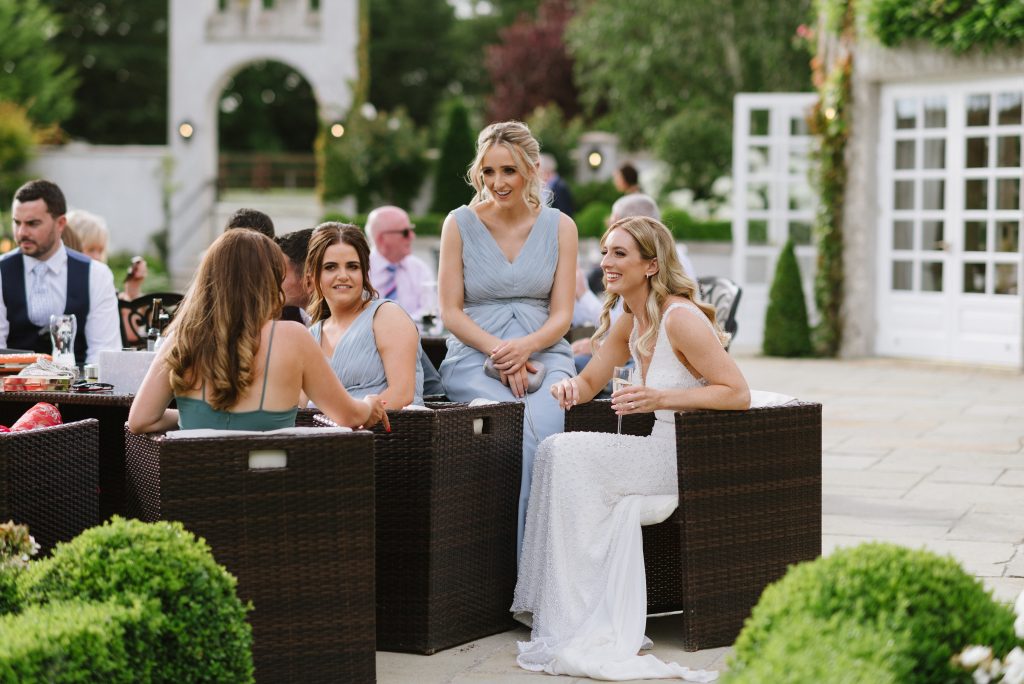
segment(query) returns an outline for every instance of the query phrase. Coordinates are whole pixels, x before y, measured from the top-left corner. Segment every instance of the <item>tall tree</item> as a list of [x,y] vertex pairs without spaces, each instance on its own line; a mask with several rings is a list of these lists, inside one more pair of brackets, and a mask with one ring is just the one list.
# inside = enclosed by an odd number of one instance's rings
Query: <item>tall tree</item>
[[224,150],[270,152],[284,151],[309,153],[313,148],[319,126],[317,102],[308,82],[292,68],[279,62],[261,61],[250,65],[236,74],[227,85],[221,95],[219,113],[220,148]]
[[25,109],[29,119],[38,124],[62,123],[70,116],[74,108],[75,73],[55,47],[53,38],[60,28],[58,17],[38,0],[0,0],[0,100],[17,104]]
[[494,120],[523,119],[538,106],[555,103],[566,117],[572,119],[579,111],[576,88],[573,81],[573,66],[564,44],[565,29],[573,13],[571,0],[543,0],[536,17],[523,15],[514,23],[500,31],[500,43],[487,49],[487,68],[490,75],[493,91],[488,100],[488,113]]
[[369,99],[377,109],[390,111],[403,106],[418,126],[427,125],[432,119],[436,105],[445,97],[452,80],[453,57],[448,38],[455,20],[454,8],[444,0],[369,0],[370,22],[369,60],[370,66]]
[[811,86],[807,54],[791,41],[797,26],[810,17],[812,0],[650,0],[634,3],[611,0],[590,0],[571,23],[565,37],[575,61],[576,80],[583,103],[592,113],[607,107],[606,122],[630,146],[652,144],[662,124],[692,102],[730,119],[733,95],[740,92],[809,90]]
[[439,213],[446,212],[468,201],[472,191],[466,180],[466,168],[475,155],[475,136],[469,122],[469,115],[465,105],[459,98],[449,104],[446,119],[446,125],[441,143],[440,154],[435,172],[435,182],[431,211]]
[[80,72],[81,80],[75,93],[77,106],[74,114],[63,126],[72,135],[94,143],[123,144],[128,143],[163,144],[166,140],[168,74],[167,70],[168,2],[139,2],[132,0],[51,0],[49,4],[63,16],[63,26],[53,43]]

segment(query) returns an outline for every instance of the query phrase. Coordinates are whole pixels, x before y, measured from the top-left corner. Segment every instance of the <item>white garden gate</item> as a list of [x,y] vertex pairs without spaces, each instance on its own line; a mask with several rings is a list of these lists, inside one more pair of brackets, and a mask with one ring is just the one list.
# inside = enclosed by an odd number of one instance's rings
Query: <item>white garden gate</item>
[[778,256],[788,238],[793,237],[811,321],[817,320],[812,298],[816,264],[816,249],[813,242],[812,229],[817,199],[809,183],[809,169],[813,140],[809,134],[807,118],[817,99],[814,93],[776,93],[772,94],[738,94],[734,100],[733,191],[733,277],[744,290],[737,314],[738,330],[734,348],[742,350],[760,350],[769,291]]
[[876,353],[887,355],[992,364],[1020,367],[1024,361],[1021,342],[1024,317],[1022,306],[1021,189],[1024,80],[1016,79],[885,85],[882,90],[878,167],[879,186]]

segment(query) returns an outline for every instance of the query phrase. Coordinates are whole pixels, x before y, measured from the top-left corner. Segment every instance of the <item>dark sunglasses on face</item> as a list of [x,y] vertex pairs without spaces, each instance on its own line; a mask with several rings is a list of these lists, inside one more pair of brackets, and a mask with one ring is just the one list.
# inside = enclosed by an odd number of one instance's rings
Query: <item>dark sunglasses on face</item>
[[114,390],[114,385],[108,383],[94,382],[79,381],[71,385],[71,390],[75,392],[84,393],[105,392]]
[[398,230],[388,231],[384,234],[400,234],[404,238],[409,238],[410,234],[414,233],[414,227],[408,227]]

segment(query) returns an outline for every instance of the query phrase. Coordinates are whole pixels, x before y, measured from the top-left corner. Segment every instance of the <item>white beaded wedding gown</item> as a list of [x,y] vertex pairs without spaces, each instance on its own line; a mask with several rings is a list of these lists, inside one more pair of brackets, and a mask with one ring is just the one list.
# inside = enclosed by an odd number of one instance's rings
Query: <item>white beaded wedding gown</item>
[[[673,411],[659,411],[650,437],[585,432],[554,435],[544,441],[536,454],[523,549],[512,612],[532,614],[532,640],[519,643],[518,665],[528,670],[615,681],[646,678],[674,678],[707,683],[717,678],[717,672],[690,669],[674,663],[664,663],[653,655],[637,655],[644,643],[647,604],[641,526],[665,520],[678,505],[677,475]],[[674,355],[663,323],[669,311],[680,307],[712,325],[693,303],[674,303],[665,310],[646,378],[647,386],[658,388],[688,388],[702,385]],[[629,342],[634,359],[636,329],[635,325]]]

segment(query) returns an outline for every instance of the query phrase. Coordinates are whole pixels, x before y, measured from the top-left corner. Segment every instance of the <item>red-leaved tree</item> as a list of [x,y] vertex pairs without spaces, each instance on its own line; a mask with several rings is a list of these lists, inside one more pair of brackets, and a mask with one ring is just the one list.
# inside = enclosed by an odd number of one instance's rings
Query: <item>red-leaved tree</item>
[[535,18],[524,15],[499,33],[500,42],[487,48],[485,63],[491,80],[493,91],[488,100],[488,113],[492,120],[524,119],[538,106],[554,103],[558,105],[568,120],[580,112],[573,76],[573,64],[563,40],[566,25],[573,15],[572,0],[543,0]]

